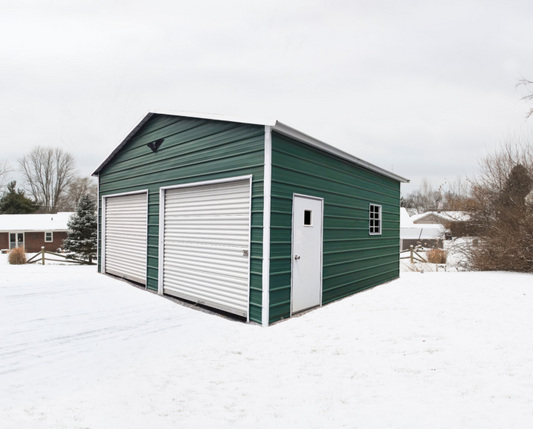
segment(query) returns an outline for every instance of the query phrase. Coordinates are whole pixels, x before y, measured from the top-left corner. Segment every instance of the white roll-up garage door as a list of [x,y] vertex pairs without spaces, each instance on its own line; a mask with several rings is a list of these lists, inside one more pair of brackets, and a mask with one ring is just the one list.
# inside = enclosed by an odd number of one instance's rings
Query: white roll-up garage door
[[165,190],[164,199],[163,292],[169,294],[247,317],[249,303],[249,260],[250,224],[250,179],[191,186]]
[[106,273],[116,275],[146,285],[147,243],[147,192],[129,195],[110,197],[105,197],[105,237],[104,241],[105,249],[104,263]]

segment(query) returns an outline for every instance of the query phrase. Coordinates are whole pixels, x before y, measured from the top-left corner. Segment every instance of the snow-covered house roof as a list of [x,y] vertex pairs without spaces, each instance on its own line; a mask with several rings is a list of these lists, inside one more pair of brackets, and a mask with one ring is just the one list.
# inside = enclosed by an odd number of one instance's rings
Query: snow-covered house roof
[[413,219],[421,215],[410,217],[406,209],[401,207],[400,212],[400,239],[408,239],[427,240],[443,238],[445,230],[444,226],[440,224],[417,224],[413,223]]
[[443,211],[439,212],[435,211],[431,211],[416,215],[411,217],[411,221],[416,224],[417,223],[424,220],[426,218],[436,218],[440,219],[444,222],[455,221],[465,221],[470,218],[468,214],[464,212],[460,211]]
[[440,224],[423,224],[417,225],[415,224],[410,227],[406,226],[407,227],[401,226],[400,231],[400,239],[412,239],[423,240],[438,239],[442,239],[446,230],[444,226]]
[[68,231],[67,223],[73,212],[61,212],[56,214],[6,214],[0,215],[0,232],[21,231]]
[[407,227],[411,227],[413,226],[413,222],[411,217],[410,217],[408,212],[406,208],[402,207],[400,209],[400,227],[402,228]]

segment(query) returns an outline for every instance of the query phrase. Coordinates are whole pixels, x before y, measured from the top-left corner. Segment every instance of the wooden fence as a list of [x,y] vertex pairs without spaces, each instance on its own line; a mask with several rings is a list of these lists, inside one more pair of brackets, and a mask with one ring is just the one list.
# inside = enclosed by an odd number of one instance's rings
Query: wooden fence
[[[56,262],[64,262],[77,264],[84,265],[96,265],[95,263],[91,263],[87,261],[80,259],[75,258],[69,255],[64,255],[52,252],[46,251],[44,247],[41,247],[41,251],[28,260],[27,263],[36,263],[41,261],[42,265],[45,265],[45,261]],[[57,258],[63,258],[61,259],[53,259],[45,255],[51,255]]]
[[410,263],[414,263],[414,261],[423,262],[427,263],[428,261],[417,252],[417,250],[421,250],[423,248],[416,248],[415,249],[413,245],[410,245],[410,249],[407,249],[400,252],[400,254],[405,253],[409,253],[409,255],[408,256],[400,257],[400,259],[410,259]]

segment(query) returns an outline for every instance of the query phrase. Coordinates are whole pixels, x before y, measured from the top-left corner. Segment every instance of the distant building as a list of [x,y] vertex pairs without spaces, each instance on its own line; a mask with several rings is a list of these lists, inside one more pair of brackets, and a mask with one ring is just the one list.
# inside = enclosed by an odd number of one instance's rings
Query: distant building
[[0,249],[11,249],[17,247],[24,247],[26,252],[31,253],[40,251],[43,246],[50,251],[54,251],[63,246],[63,240],[67,237],[68,229],[67,224],[72,212],[61,212],[56,214],[6,214],[0,215]]
[[414,224],[436,224],[447,225],[451,222],[467,221],[469,217],[466,213],[459,211],[431,211],[428,212],[412,216],[411,219]]
[[475,223],[471,221],[471,217],[468,213],[461,211],[444,211],[438,212],[432,211],[410,217],[414,224],[418,225],[435,224],[443,225],[447,230],[447,234],[448,238],[454,237],[473,236],[479,236],[479,229]]
[[[401,207],[400,212],[400,246],[401,250],[409,249],[411,245],[415,246],[421,246],[427,248],[442,248],[446,233],[446,229],[443,224],[437,223],[425,223],[421,222],[418,224],[414,223],[413,219],[420,217],[421,215],[410,217],[406,209]],[[435,220],[437,217],[426,217],[421,220]]]

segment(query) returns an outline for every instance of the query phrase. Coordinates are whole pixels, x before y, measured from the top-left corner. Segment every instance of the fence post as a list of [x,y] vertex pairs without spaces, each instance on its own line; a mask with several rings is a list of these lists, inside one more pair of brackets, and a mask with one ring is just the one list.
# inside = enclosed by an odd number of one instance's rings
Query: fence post
[[413,250],[413,245],[410,245],[410,261],[412,265],[414,263]]
[[45,263],[45,247],[43,246],[41,247],[42,259],[42,264],[44,267]]

